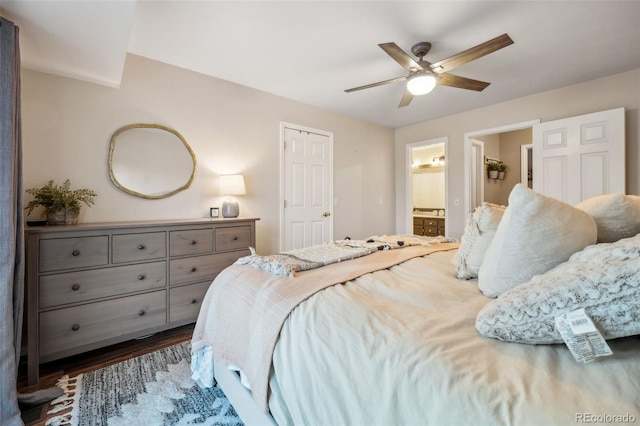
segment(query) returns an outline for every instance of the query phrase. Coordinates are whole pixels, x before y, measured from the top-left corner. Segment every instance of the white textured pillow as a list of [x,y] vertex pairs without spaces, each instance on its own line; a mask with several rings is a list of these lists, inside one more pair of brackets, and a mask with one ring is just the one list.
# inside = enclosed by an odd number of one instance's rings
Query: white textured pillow
[[597,239],[598,243],[605,242],[614,242],[626,238],[634,236],[640,232],[640,196],[617,194],[606,194],[587,199],[575,206],[585,211],[593,217],[597,225],[598,232]]
[[541,195],[518,183],[509,195],[509,204],[486,252],[478,277],[480,290],[489,297],[496,297],[519,284],[528,281],[535,275],[541,274],[564,262],[574,253],[596,242],[597,230],[594,220],[585,212],[558,200]]
[[479,313],[476,319],[476,328],[481,335],[506,341],[535,344],[562,343],[561,338],[555,327],[555,317],[583,307],[606,339],[640,334],[640,235],[613,243],[592,245],[573,255],[569,260],[543,275],[535,276],[532,280],[506,292],[497,299],[487,304]]
[[452,259],[452,262],[455,266],[456,274],[459,279],[467,279],[476,278],[483,260],[486,250],[494,236],[496,230],[504,213],[506,207],[488,202],[483,202],[468,217],[460,247]]

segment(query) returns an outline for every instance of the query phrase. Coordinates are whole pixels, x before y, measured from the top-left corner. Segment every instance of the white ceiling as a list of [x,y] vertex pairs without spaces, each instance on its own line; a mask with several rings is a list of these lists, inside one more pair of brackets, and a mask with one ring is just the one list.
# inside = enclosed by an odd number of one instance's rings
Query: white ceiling
[[[117,87],[121,78],[127,52],[171,64],[305,103],[350,115],[393,128],[602,77],[640,68],[640,1],[634,1],[298,1],[192,1],[0,0],[0,14],[20,26],[22,63],[27,68]],[[408,53],[415,42],[428,41],[434,45],[425,59],[433,63],[507,32],[516,43],[454,70],[451,73],[492,83],[483,93],[438,85],[431,94],[415,98],[407,108],[396,108],[405,89],[402,82],[347,94],[344,89],[406,75],[405,71],[376,45],[393,41]]]

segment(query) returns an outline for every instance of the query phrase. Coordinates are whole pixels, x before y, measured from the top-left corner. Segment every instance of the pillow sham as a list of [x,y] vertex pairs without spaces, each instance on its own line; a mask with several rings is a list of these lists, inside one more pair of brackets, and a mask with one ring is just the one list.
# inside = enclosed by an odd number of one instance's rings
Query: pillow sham
[[486,250],[494,236],[496,230],[504,213],[506,207],[488,202],[484,202],[468,216],[467,220],[459,249],[453,257],[452,262],[455,266],[457,278],[462,279],[467,279],[476,278],[483,260]]
[[593,217],[597,226],[597,241],[607,243],[634,236],[640,232],[640,196],[617,194],[606,194],[587,199],[575,206],[585,211]]
[[517,184],[509,195],[509,203],[493,238],[488,247],[478,275],[478,282],[480,290],[489,297],[496,297],[519,284],[528,281],[534,276],[543,273],[564,262],[574,253],[596,242],[597,228],[593,218],[585,212],[558,200],[537,193],[521,184]]
[[566,262],[544,274],[536,276],[530,281],[506,292],[497,299],[490,302],[480,311],[476,319],[476,329],[481,335],[505,341],[532,344],[547,344],[564,342],[555,327],[555,317],[581,308],[589,315],[605,338],[609,339],[640,334],[640,235],[615,242],[592,245],[575,254]]

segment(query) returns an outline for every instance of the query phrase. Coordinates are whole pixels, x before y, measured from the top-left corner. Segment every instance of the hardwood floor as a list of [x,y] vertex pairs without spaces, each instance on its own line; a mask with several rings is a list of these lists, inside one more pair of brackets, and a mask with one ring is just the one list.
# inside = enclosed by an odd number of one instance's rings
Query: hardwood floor
[[[122,343],[40,365],[40,380],[37,385],[27,386],[26,363],[22,362],[19,369],[18,388],[19,393],[27,393],[55,386],[57,380],[65,374],[72,376],[91,371],[165,347],[190,340],[193,332],[194,324],[184,326],[155,334],[145,338]],[[29,426],[44,426],[47,419],[46,416],[25,424]],[[47,413],[50,404],[45,404],[46,406],[42,413]]]

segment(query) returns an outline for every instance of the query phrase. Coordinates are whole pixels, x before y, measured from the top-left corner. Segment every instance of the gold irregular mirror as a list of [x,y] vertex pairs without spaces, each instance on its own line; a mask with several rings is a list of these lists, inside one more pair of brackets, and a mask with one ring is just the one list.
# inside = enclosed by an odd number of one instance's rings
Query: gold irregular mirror
[[111,138],[108,161],[110,177],[115,186],[121,190],[132,195],[147,199],[160,199],[168,197],[188,188],[191,184],[195,176],[197,160],[194,153],[182,135],[175,130],[165,126],[154,124],[137,123],[125,126],[117,130]]

